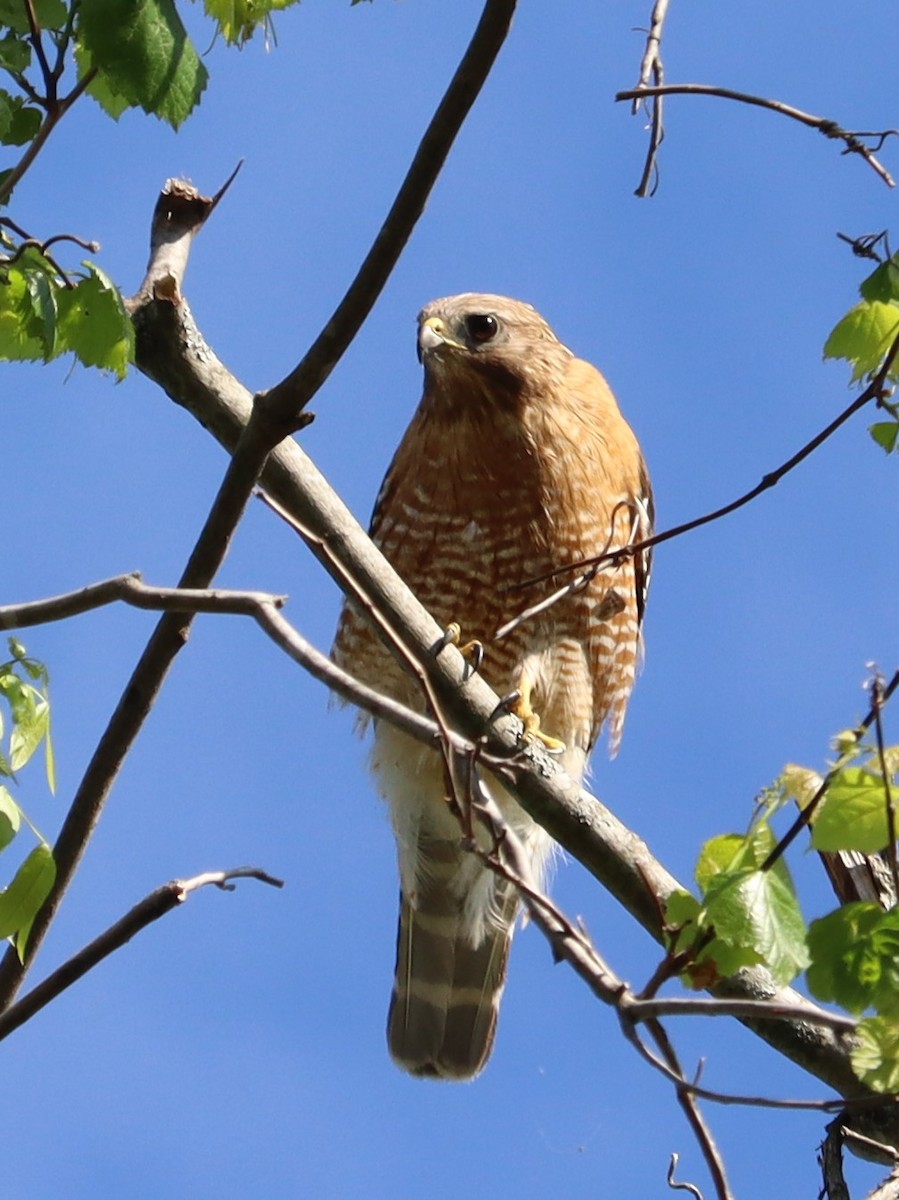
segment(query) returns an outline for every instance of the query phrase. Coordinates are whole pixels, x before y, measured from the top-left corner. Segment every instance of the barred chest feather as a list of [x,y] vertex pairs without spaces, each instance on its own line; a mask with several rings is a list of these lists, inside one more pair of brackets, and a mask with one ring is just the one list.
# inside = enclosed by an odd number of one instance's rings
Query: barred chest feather
[[[610,713],[618,727],[632,685],[637,657],[638,622],[632,562],[601,571],[589,586],[522,624],[502,640],[493,636],[504,623],[558,589],[570,576],[542,578],[560,567],[624,544],[632,535],[632,499],[613,487],[601,488],[602,504],[597,502],[597,475],[608,475],[599,441],[586,438],[580,428],[529,429],[508,415],[494,412],[482,419],[477,409],[436,414],[424,404],[411,424],[382,487],[372,525],[374,541],[440,624],[460,623],[464,640],[478,640],[485,646],[482,674],[500,694],[519,686],[521,671],[527,667],[535,686],[534,699],[546,731],[586,752],[604,718]],[[415,705],[417,688],[358,617],[346,616],[338,638],[338,655],[368,680]],[[543,412],[539,419],[545,424],[553,415]]]

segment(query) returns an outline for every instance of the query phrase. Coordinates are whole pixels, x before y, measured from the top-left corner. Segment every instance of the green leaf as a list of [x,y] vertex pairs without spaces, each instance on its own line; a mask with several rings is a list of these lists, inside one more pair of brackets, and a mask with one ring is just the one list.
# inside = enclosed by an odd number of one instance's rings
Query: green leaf
[[[68,8],[63,0],[33,0],[35,13],[39,27],[48,30],[59,30],[65,26],[68,15]],[[30,28],[24,4],[19,0],[0,0],[0,24],[8,26],[19,33],[30,33]]]
[[817,850],[830,851],[853,850],[862,853],[874,853],[884,848],[889,840],[884,782],[881,777],[862,767],[847,767],[837,773],[813,819],[812,828],[812,846]]
[[8,145],[19,146],[25,145],[32,141],[40,129],[43,119],[43,115],[39,109],[29,105],[22,99],[14,98],[11,110],[8,114],[5,129],[0,137],[3,143]]
[[49,731],[49,704],[42,698],[35,706],[33,712],[27,720],[20,720],[12,732],[10,739],[10,753],[12,769],[16,771],[26,765]]
[[805,942],[805,926],[790,880],[777,872],[745,868],[731,872],[722,872],[711,881],[705,900],[706,918],[714,927],[719,938],[734,949],[749,949],[759,954],[778,983],[786,984],[808,965],[808,953]]
[[[130,101],[115,90],[109,79],[101,73],[96,73],[88,85],[87,91],[100,105],[108,115],[117,121],[124,112],[132,106]],[[90,53],[81,43],[75,45],[75,56],[79,79],[82,79],[94,69]]]
[[197,104],[208,79],[208,74],[186,32],[172,0],[82,0],[79,11],[80,40],[106,84],[108,92],[165,120],[177,129]]
[[0,88],[0,142],[10,145],[23,145],[32,140],[40,127],[42,119],[42,113],[36,108],[29,106],[24,98],[12,95]]
[[715,876],[732,868],[745,848],[745,836],[738,834],[723,834],[708,841],[702,847],[695,871],[695,877],[700,888],[704,894]]
[[707,988],[720,980],[736,973],[740,968],[762,962],[761,956],[752,948],[731,946],[716,936],[710,936],[711,924],[705,911],[696,898],[686,891],[677,890],[667,898],[665,914],[666,926],[679,931],[670,948],[673,953],[686,953],[693,946],[702,945],[681,975],[684,984],[697,990]]
[[808,944],[811,960],[807,975],[809,987],[818,999],[839,1004],[857,1016],[870,1006],[882,1013],[899,1012],[899,914],[894,909],[887,913],[876,902],[856,902],[848,904],[820,919],[813,921],[809,929]]
[[863,299],[870,301],[899,301],[899,259],[895,256],[880,265],[861,284],[859,290]]
[[47,360],[52,356],[53,348],[47,342],[48,319],[46,289],[35,281],[42,277],[52,288],[55,277],[52,267],[36,248],[28,247],[17,258],[15,264],[0,271],[0,359],[13,360]]
[[48,723],[44,744],[45,748],[45,770],[48,787],[51,794],[55,796],[56,790],[56,774],[55,755],[49,722]]
[[42,843],[32,851],[21,865],[8,888],[0,893],[0,937],[10,937],[33,920],[53,886],[56,871],[52,853],[48,845]]
[[899,1091],[899,1025],[896,1021],[877,1016],[866,1019],[860,1022],[855,1035],[857,1040],[851,1051],[852,1066],[861,1081],[878,1093],[891,1093]]
[[29,42],[16,34],[14,30],[9,30],[4,37],[0,38],[0,67],[20,74],[27,70],[31,60],[31,47]]
[[844,358],[853,365],[852,382],[856,382],[879,368],[899,331],[899,307],[892,303],[875,300],[864,300],[846,314],[831,332],[824,346],[824,358]]
[[874,440],[889,454],[896,451],[899,440],[899,422],[894,421],[876,423],[869,427],[869,432]]
[[0,851],[9,845],[18,832],[21,824],[21,811],[9,792],[4,786],[0,785]]
[[93,264],[85,263],[88,273],[74,289],[59,289],[56,295],[58,317],[56,347],[57,352],[71,351],[86,365],[114,371],[121,378],[126,374],[128,365],[134,358],[134,331],[119,292],[104,273]]
[[243,45],[249,40],[260,26],[266,26],[273,11],[286,9],[299,2],[299,0],[204,0],[204,7],[207,14],[217,23],[219,31],[228,43]]

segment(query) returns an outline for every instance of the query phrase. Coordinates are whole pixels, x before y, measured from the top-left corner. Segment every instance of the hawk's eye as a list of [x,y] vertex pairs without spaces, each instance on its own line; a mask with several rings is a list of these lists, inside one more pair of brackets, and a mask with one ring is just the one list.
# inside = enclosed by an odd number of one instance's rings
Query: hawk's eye
[[489,341],[494,338],[499,328],[497,320],[492,314],[472,314],[466,318],[465,324],[468,335],[473,342],[481,344]]

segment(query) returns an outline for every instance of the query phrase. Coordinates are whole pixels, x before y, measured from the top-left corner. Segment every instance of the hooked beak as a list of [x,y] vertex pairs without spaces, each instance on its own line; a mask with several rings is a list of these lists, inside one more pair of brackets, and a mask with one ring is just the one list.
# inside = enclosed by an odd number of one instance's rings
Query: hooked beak
[[444,322],[440,317],[433,316],[427,319],[420,325],[418,340],[418,357],[420,362],[424,361],[425,356],[439,347],[448,346],[463,350],[464,346],[447,335]]

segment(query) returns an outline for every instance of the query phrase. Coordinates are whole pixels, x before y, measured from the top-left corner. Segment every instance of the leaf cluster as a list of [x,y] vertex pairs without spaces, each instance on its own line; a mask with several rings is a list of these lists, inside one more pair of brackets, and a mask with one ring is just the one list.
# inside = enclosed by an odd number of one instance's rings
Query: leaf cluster
[[[824,358],[846,359],[852,367],[851,383],[856,383],[878,371],[899,334],[899,254],[881,263],[860,285],[861,300],[840,320],[831,332],[824,346]],[[880,405],[890,419],[877,422],[870,427],[871,436],[888,453],[899,451],[899,408],[884,397],[880,399]],[[896,380],[899,376],[899,356],[889,370],[889,378]]]
[[85,260],[78,272],[66,274],[37,245],[22,246],[4,260],[0,256],[0,360],[50,360],[66,353],[73,353],[82,364],[102,368],[123,377],[133,359],[135,334],[120,293],[99,267]]
[[[140,109],[178,128],[197,107],[210,76],[181,19],[175,0],[29,0],[0,0],[0,147],[22,149],[18,163],[0,172],[0,208],[8,203],[19,180],[33,162],[53,128],[78,98],[87,93],[115,120],[129,109]],[[82,240],[63,234],[42,240],[28,236],[17,223],[0,216],[0,360],[48,361],[69,351],[83,364],[111,371],[121,378],[133,358],[133,331],[119,292],[96,265],[85,261],[77,272],[64,271],[47,254],[52,242]],[[298,0],[204,0],[204,9],[214,26],[214,36],[242,47],[260,27],[271,33],[271,14]]]
[[[11,658],[0,666],[0,777],[15,785],[17,775],[43,744],[47,778],[52,791],[56,785],[50,727],[49,680],[45,665],[27,655],[24,647],[14,639],[9,640]],[[54,884],[55,864],[48,841],[40,834],[17,802],[6,784],[0,783],[0,851],[4,851],[17,836],[24,822],[28,825],[38,842],[21,863],[7,887],[0,891],[0,938],[13,938],[19,957],[23,958],[31,925]]]
[[836,1004],[860,1020],[852,1062],[860,1079],[878,1092],[899,1092],[899,908],[886,910],[876,901],[853,901],[815,920],[806,928],[789,871],[778,853],[770,818],[786,803],[795,804],[808,813],[812,848],[826,853],[883,854],[896,865],[890,837],[896,826],[894,806],[899,796],[899,746],[882,747],[862,741],[853,730],[834,739],[841,756],[825,778],[812,769],[789,765],[766,795],[759,814],[746,834],[723,834],[704,844],[695,871],[700,898],[681,890],[670,895],[666,910],[672,954],[689,986],[703,989],[753,963],[764,963],[778,983],[787,984],[805,968],[809,990],[820,1001]]

